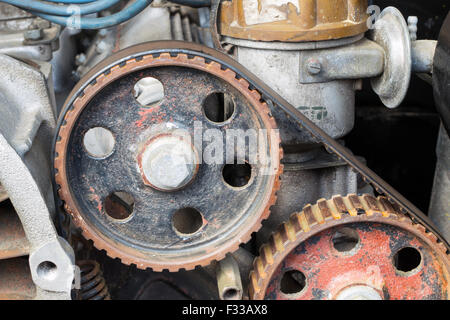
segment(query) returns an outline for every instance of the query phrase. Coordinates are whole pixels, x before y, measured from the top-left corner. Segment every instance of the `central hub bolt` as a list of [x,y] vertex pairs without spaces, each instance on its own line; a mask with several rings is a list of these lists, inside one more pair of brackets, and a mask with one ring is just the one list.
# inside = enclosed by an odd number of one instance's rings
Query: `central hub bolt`
[[198,170],[198,155],[193,146],[188,140],[179,135],[166,134],[162,134],[150,140],[138,158],[138,162],[142,175],[145,184],[149,185],[154,188],[161,191],[174,191],[183,188],[193,180]]
[[336,299],[339,300],[382,300],[382,297],[378,291],[373,288],[369,286],[363,285],[355,285],[347,288],[346,288],[339,293]]

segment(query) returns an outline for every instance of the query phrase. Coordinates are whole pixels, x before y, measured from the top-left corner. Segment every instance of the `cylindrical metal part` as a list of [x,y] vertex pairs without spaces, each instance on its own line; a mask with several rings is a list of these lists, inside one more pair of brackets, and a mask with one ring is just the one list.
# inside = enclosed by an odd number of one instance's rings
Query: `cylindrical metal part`
[[449,217],[450,209],[450,139],[442,125],[441,126],[437,146],[437,158],[438,158],[430,206],[429,211],[429,216],[440,230],[447,241],[450,241],[450,215]]
[[234,0],[222,2],[220,18],[220,34],[241,39],[264,41],[281,41],[286,42],[315,41],[345,38],[364,33],[367,29],[367,0],[301,0],[297,1],[285,0]]
[[0,300],[32,300],[36,295],[36,288],[32,280],[31,273],[29,268],[28,259],[18,258],[0,261]]
[[11,204],[6,202],[0,206],[0,260],[4,259],[8,259],[16,257],[24,256],[29,254],[30,246],[28,241],[25,235],[22,225],[18,217]]
[[433,40],[419,40],[411,42],[411,51],[412,59],[412,71],[418,73],[432,73],[434,56],[436,51],[437,41]]
[[216,270],[219,295],[221,300],[242,300],[243,290],[242,283],[238,265],[235,259],[229,254],[225,259],[221,260],[217,265],[217,270]]
[[[249,46],[249,41],[246,41],[245,46],[238,45],[236,50],[237,60],[256,75],[268,85],[273,88],[329,135],[336,139],[345,136],[353,129],[354,121],[355,91],[353,80],[339,80],[321,83],[301,84],[300,79],[301,68],[300,63],[303,50],[286,50],[283,43],[278,44],[278,49],[260,49],[256,41],[253,48]],[[283,142],[287,144],[296,144],[296,141],[285,141],[282,124],[280,126]],[[303,142],[312,142],[311,138],[302,137]]]

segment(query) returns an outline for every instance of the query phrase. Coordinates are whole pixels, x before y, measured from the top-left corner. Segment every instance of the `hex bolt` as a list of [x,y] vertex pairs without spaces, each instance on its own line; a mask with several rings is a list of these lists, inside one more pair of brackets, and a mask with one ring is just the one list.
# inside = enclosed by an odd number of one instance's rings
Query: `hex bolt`
[[26,30],[24,33],[24,39],[34,41],[42,39],[44,34],[42,29],[34,29],[30,30]]
[[180,136],[174,135],[170,134],[162,134],[150,140],[150,142],[145,148],[138,160],[138,164],[141,171],[144,183],[158,190],[168,192],[177,190],[183,188],[193,180],[197,172],[198,166],[198,158],[194,148],[190,142]]
[[309,74],[314,75],[318,75],[322,70],[322,66],[320,62],[318,60],[314,59],[310,59],[307,64],[307,70]]
[[220,300],[241,300],[243,293],[243,288],[240,274],[239,267],[235,259],[231,255],[227,255],[227,257],[219,262],[216,269],[217,282]]

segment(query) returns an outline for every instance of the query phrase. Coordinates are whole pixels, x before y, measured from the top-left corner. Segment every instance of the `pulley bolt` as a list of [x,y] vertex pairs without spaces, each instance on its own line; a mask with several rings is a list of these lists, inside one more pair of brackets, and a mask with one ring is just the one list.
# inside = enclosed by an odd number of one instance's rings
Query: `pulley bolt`
[[318,60],[314,59],[310,59],[308,62],[307,67],[308,73],[312,75],[316,75],[320,73],[322,69],[322,65],[321,64]]
[[191,182],[197,173],[198,165],[198,157],[191,143],[179,135],[164,134],[152,139],[141,154],[138,161],[139,166],[143,175],[144,183],[158,190],[165,191],[174,191],[182,188]]

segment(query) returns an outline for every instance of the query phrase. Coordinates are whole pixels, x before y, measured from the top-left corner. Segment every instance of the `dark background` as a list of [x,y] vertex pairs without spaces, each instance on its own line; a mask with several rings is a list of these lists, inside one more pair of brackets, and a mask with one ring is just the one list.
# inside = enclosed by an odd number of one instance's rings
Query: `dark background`
[[[379,98],[372,90],[369,81],[364,82],[364,90],[357,93],[356,123],[355,128],[346,140],[347,145],[355,154],[366,158],[368,166],[388,182],[423,211],[427,212],[433,183],[436,160],[435,151],[440,120],[436,112],[431,85],[413,75],[408,95],[400,107],[392,110],[383,106]],[[372,2],[382,8],[393,6],[398,8],[406,18],[413,15],[419,17],[418,32],[418,39],[437,39],[444,20],[450,9],[450,1],[446,0],[379,1]]]

